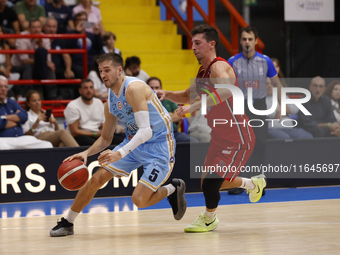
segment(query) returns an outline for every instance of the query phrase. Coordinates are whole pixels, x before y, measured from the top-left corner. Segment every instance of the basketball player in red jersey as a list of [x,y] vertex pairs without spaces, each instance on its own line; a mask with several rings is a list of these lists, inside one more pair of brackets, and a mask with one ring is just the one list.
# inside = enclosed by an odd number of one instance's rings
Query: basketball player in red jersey
[[[204,167],[213,166],[227,166],[230,171],[216,171],[207,175],[202,174],[202,188],[205,199],[206,209],[197,219],[184,229],[185,232],[205,232],[213,230],[217,227],[219,221],[216,216],[216,211],[220,197],[219,190],[241,187],[247,190],[251,202],[256,202],[261,198],[263,189],[266,185],[266,183],[264,175],[253,176],[252,179],[236,177],[244,166],[252,151],[255,143],[255,138],[253,130],[248,124],[248,119],[246,115],[234,115],[232,112],[233,100],[232,93],[227,89],[216,89],[216,93],[214,93],[214,84],[233,84],[238,87],[235,71],[225,59],[216,56],[216,47],[219,42],[219,35],[216,29],[207,25],[200,25],[191,30],[192,40],[192,49],[197,59],[201,64],[195,83],[185,90],[181,91],[164,91],[158,92],[158,96],[180,104],[187,104],[191,101],[191,105],[179,107],[177,114],[182,117],[186,113],[192,112],[201,108],[201,104],[200,97],[205,89],[211,92],[210,94],[216,96],[216,100],[219,104],[215,105],[214,100],[209,96],[206,101],[208,110],[206,116],[208,123],[212,130],[210,146],[205,160]],[[214,119],[223,119],[228,120],[229,125],[214,125]],[[221,104],[219,101],[216,94],[221,97]],[[198,100],[193,101],[198,95]]]

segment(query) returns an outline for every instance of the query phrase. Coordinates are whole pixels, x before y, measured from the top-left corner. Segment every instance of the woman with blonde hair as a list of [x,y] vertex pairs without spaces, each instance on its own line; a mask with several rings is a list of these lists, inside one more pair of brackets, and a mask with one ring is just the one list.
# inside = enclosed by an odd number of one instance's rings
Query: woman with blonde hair
[[41,98],[39,92],[35,90],[29,90],[26,95],[26,108],[28,115],[28,119],[22,127],[25,135],[32,135],[41,140],[50,141],[53,145],[53,147],[78,147],[78,144],[74,138],[68,131],[64,130],[60,130],[57,122],[53,115],[51,113],[50,117],[46,116],[46,111],[41,108]]

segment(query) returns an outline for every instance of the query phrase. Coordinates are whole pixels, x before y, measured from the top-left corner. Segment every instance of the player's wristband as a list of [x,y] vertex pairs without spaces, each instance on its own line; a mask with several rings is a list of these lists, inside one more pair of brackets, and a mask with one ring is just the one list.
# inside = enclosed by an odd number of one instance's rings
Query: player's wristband
[[330,121],[327,126],[329,130],[331,124]]
[[94,138],[97,138],[97,132],[94,132]]
[[123,158],[128,154],[121,148],[116,151],[120,153],[122,158]]

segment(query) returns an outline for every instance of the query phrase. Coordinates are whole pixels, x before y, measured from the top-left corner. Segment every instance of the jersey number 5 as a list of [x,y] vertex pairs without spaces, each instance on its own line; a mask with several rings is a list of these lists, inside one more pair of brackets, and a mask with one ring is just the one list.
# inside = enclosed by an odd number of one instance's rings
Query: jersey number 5
[[149,175],[149,180],[153,182],[155,182],[158,176],[159,170],[153,169],[150,176]]

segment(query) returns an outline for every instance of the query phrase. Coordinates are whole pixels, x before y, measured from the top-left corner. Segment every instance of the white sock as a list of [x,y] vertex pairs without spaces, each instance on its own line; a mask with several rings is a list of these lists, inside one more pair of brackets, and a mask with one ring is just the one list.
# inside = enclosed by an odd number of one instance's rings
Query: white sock
[[167,192],[167,196],[171,195],[172,194],[176,191],[176,187],[174,187],[171,183],[162,187],[166,188]]
[[74,223],[75,219],[79,214],[80,213],[75,212],[70,209],[69,208],[68,214],[65,219],[69,222],[72,223]]
[[213,219],[214,218],[216,214],[216,210],[212,212],[210,212],[206,210],[205,209],[204,214],[207,216],[211,219]]
[[240,178],[242,179],[242,183],[240,187],[245,189],[248,190],[252,190],[256,187],[255,186],[251,179],[247,178]]

